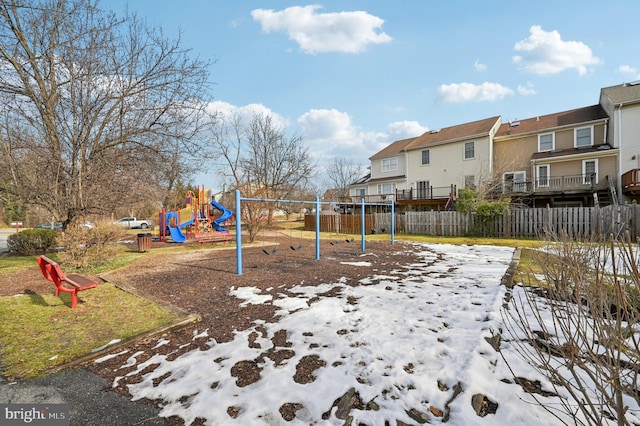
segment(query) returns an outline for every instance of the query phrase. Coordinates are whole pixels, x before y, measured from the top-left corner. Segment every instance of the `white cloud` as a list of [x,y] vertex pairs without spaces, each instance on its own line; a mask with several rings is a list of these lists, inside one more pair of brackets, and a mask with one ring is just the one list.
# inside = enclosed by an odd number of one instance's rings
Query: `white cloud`
[[247,125],[255,115],[271,116],[273,122],[276,126],[285,128],[289,125],[289,121],[282,116],[274,112],[267,107],[261,104],[250,104],[239,107],[223,101],[215,101],[208,104],[207,109],[210,113],[214,113],[225,117],[229,117],[233,114],[238,114],[242,121]]
[[527,72],[541,75],[558,73],[570,69],[576,69],[580,75],[587,73],[588,66],[600,64],[600,59],[594,56],[591,50],[586,44],[576,41],[563,41],[560,35],[556,30],[549,32],[543,30],[540,26],[535,25],[530,28],[530,36],[516,43],[514,47],[515,51],[522,52],[522,55],[513,56],[513,61]]
[[640,72],[638,68],[627,65],[622,65],[618,68],[617,72],[621,74],[627,75],[634,79],[640,79]]
[[271,116],[275,124],[285,129],[286,132],[294,132],[302,136],[303,145],[307,147],[312,158],[322,171],[323,167],[335,158],[345,158],[364,165],[368,165],[368,158],[394,141],[419,136],[429,129],[416,121],[401,121],[390,123],[385,131],[365,131],[354,125],[352,117],[348,113],[333,109],[311,109],[300,116],[297,120],[298,129],[293,129],[293,125],[283,117],[261,104],[251,104],[243,106],[237,106],[221,101],[215,101],[208,105],[209,112],[225,117],[229,117],[233,114],[238,114],[246,126],[255,114],[262,114]]
[[364,158],[368,158],[369,149],[363,136],[353,124],[349,114],[333,109],[312,109],[299,117],[297,121],[302,128],[303,141],[316,161],[320,163],[330,160],[335,157],[347,158],[360,161]]
[[634,74],[638,72],[638,69],[634,67],[627,65],[622,65],[618,68],[618,72],[626,74]]
[[397,140],[406,139],[412,137],[416,137],[421,135],[429,130],[427,127],[423,126],[417,121],[402,121],[389,124],[388,129],[388,133],[390,137],[393,141]]
[[377,44],[390,42],[392,38],[384,32],[379,31],[385,20],[369,14],[363,11],[328,13],[317,13],[323,7],[319,5],[310,5],[306,6],[293,6],[280,11],[275,11],[271,9],[256,9],[251,12],[253,19],[261,24],[263,32],[268,33],[279,31],[287,32],[289,38],[297,43],[304,52],[312,54],[330,52],[352,53],[362,51],[370,44]]
[[351,118],[347,113],[341,112],[335,109],[312,109],[302,115],[298,120],[305,130],[305,136],[314,139],[328,139],[338,141],[345,143],[352,143],[356,132],[351,122]]
[[486,70],[487,68],[487,66],[486,65],[479,62],[480,61],[476,59],[476,60],[474,63],[474,67],[477,71],[481,72]]
[[437,101],[446,104],[450,104],[471,102],[492,101],[497,101],[514,94],[513,90],[497,83],[484,82],[480,85],[476,85],[471,83],[463,83],[443,84],[437,90],[436,97]]
[[366,164],[369,157],[383,148],[393,141],[418,136],[428,129],[415,121],[408,121],[396,122],[389,124],[388,131],[384,132],[363,131],[354,125],[349,114],[333,109],[313,109],[301,115],[298,121],[303,130],[303,140],[318,163],[327,162],[336,157],[351,159],[357,162]]
[[527,82],[526,86],[520,85],[518,86],[517,90],[520,95],[525,96],[534,95],[538,92],[535,91],[534,86],[532,82]]

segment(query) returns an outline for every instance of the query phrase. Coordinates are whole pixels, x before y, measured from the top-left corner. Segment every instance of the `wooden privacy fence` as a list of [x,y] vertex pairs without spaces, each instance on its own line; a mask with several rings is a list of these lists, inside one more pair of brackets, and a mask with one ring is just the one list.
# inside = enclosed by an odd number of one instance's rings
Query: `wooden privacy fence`
[[623,236],[627,230],[633,239],[640,237],[640,206],[635,204],[597,207],[509,209],[499,216],[486,223],[481,220],[474,214],[442,211],[404,213],[404,228],[396,227],[396,232],[441,236],[481,235],[508,238],[534,238],[546,233],[558,235],[565,233],[576,238],[586,238],[596,236],[613,235],[617,237]]
[[[362,219],[360,215],[342,214],[322,214],[320,217],[320,231],[325,232],[351,234],[361,234],[361,223]],[[369,214],[365,216],[365,231],[368,235],[375,227],[375,219],[374,215]],[[315,230],[315,215],[305,215],[305,230]]]
[[395,228],[397,232],[416,234],[442,236],[459,236],[468,235],[473,227],[473,216],[469,214],[452,211],[429,211],[425,212],[408,212],[404,213],[404,229]]
[[[628,231],[634,240],[640,236],[640,205],[634,204],[614,205],[603,207],[533,208],[521,208],[509,209],[499,216],[487,222],[481,220],[474,214],[451,211],[434,211],[397,213],[395,219],[395,232],[411,234],[441,236],[460,236],[477,235],[510,238],[534,238],[547,233],[558,235],[565,233],[575,238],[584,238],[613,235],[618,239]],[[320,232],[330,232],[356,234],[361,233],[361,215],[320,215]],[[389,232],[391,223],[390,213],[378,213],[365,216],[365,233],[382,232]],[[315,230],[315,215],[306,215],[305,220],[305,229]]]

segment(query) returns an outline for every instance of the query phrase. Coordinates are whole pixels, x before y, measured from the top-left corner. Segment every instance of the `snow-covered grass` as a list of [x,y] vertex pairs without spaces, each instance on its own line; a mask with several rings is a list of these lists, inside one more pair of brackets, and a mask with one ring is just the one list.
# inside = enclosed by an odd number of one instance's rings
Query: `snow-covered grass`
[[[124,367],[136,366],[131,375],[144,371],[141,382],[128,386],[134,399],[147,398],[160,401],[163,416],[180,416],[188,425],[198,417],[212,424],[319,424],[342,425],[345,420],[337,418],[335,401],[354,388],[363,404],[350,410],[354,425],[361,423],[371,425],[396,424],[397,419],[407,424],[417,424],[416,418],[427,419],[432,424],[445,422],[454,425],[531,425],[558,424],[559,420],[540,407],[513,379],[513,374],[533,381],[540,380],[543,389],[553,389],[544,377],[521,359],[511,344],[503,342],[502,352],[497,352],[487,340],[504,328],[501,311],[507,289],[499,284],[513,255],[513,248],[440,244],[421,244],[420,261],[383,276],[374,273],[356,286],[345,285],[346,280],[312,287],[301,285],[292,289],[290,294],[263,294],[256,288],[231,289],[239,305],[269,303],[279,307],[277,323],[256,322],[251,328],[236,332],[233,341],[221,343],[209,338],[205,330],[200,330],[193,339],[208,339],[208,349],[191,351],[177,357],[156,354],[137,364],[137,353],[121,361]],[[238,386],[231,370],[240,361],[255,361],[260,369],[260,379],[246,386]],[[304,384],[294,381],[299,363],[315,355],[320,364],[313,374],[313,381]],[[480,418],[472,406],[473,395],[482,395],[498,405],[495,413]],[[287,403],[300,404],[294,421],[286,422],[278,412]],[[294,352],[279,364],[262,354],[269,350]],[[273,336],[286,330],[287,347],[274,347]],[[545,404],[559,405],[557,396],[543,397]],[[362,262],[353,263],[354,267],[369,267],[364,258]]]

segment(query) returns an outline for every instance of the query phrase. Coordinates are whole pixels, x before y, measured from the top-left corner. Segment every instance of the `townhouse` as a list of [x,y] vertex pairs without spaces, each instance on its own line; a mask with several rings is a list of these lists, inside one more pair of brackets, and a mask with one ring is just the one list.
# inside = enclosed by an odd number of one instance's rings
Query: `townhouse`
[[617,171],[616,161],[617,150],[608,143],[606,131],[608,123],[608,116],[600,105],[586,107],[502,124],[494,139],[496,173],[501,179],[501,192],[511,197],[513,202],[533,207],[543,207],[547,205],[554,207],[588,206],[611,203],[610,184],[616,181]]
[[450,208],[459,187],[473,186],[492,169],[493,157],[493,138],[500,125],[500,116],[455,126],[429,131],[418,137],[394,142],[371,157],[370,174],[367,178],[353,184],[350,189],[350,196],[355,199],[363,198],[370,202],[379,202],[392,199],[404,210],[429,210]]
[[621,176],[617,183],[617,189],[625,201],[637,200],[640,193],[640,81],[633,82],[601,89],[600,98],[600,104],[610,118],[610,124],[607,131],[607,137],[611,144],[619,149],[618,164],[618,169]]
[[343,202],[356,202],[362,199],[369,202],[393,201],[399,211],[441,210],[455,208],[455,199],[460,188],[473,187],[483,191],[490,196],[507,196],[520,205],[534,207],[592,206],[631,201],[640,195],[640,83],[627,83],[602,89],[599,104],[520,120],[503,122],[499,116],[427,132],[417,137],[393,142],[370,158],[370,174],[351,185],[349,195]]

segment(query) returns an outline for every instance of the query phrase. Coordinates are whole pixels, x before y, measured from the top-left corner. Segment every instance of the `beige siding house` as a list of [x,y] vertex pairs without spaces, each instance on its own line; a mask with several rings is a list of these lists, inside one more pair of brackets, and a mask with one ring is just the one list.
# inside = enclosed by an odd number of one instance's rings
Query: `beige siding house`
[[416,138],[412,138],[397,141],[389,145],[371,157],[370,158],[370,173],[362,179],[350,186],[349,195],[350,200],[343,201],[357,202],[364,198],[366,202],[386,202],[395,199],[395,195],[398,188],[403,189],[406,187],[406,179],[407,167],[405,147]]
[[491,175],[493,166],[493,137],[502,123],[499,116],[427,132],[411,141],[405,148],[407,160],[407,186],[403,192],[398,191],[397,204],[405,204],[408,210],[449,207],[451,199],[455,199],[458,188],[473,187],[480,181]]
[[379,202],[392,199],[406,210],[435,209],[443,209],[449,207],[457,194],[457,188],[475,185],[479,179],[491,174],[493,157],[493,136],[500,127],[500,117],[496,117],[427,132],[421,136],[397,141],[370,157],[370,175],[350,186],[350,201],[356,201],[362,198],[371,202]]
[[534,207],[593,206],[621,202],[640,201],[640,81],[600,89],[600,104],[511,122],[502,123],[499,116],[427,132],[419,136],[394,142],[370,158],[370,174],[350,187],[350,199],[376,202],[393,200],[400,210],[450,209],[460,188],[487,184],[495,196],[510,196],[515,203]]
[[609,144],[607,138],[608,115],[600,105],[586,107],[502,124],[494,139],[495,164],[498,177],[502,182],[502,192],[526,205],[541,207],[548,205],[553,206],[590,206],[597,203],[610,201],[609,182],[616,183],[618,174],[616,163],[618,151]]

